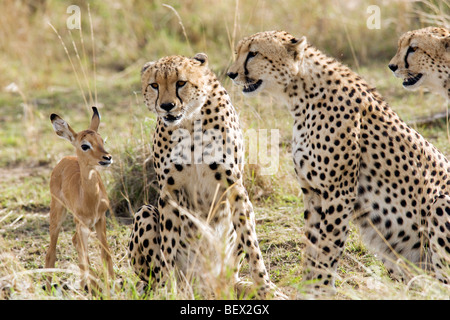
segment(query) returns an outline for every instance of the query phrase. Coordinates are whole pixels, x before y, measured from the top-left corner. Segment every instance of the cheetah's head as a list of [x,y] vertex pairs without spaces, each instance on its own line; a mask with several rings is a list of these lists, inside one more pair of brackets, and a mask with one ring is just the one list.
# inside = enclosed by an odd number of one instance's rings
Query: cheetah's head
[[202,53],[198,53],[193,58],[189,58],[181,56],[170,56],[162,58],[156,61],[146,63],[142,69],[141,76],[142,93],[144,97],[144,101],[148,108],[162,118],[167,125],[178,125],[185,119],[189,118],[200,109],[205,102],[208,95],[209,89],[208,81],[211,77],[211,72],[208,67],[208,58],[206,54]]
[[403,79],[403,87],[409,90],[414,90],[422,85],[431,89],[438,83],[443,83],[437,78],[444,76],[439,70],[450,62],[450,33],[447,29],[431,27],[421,29],[407,32],[401,36],[398,42],[398,49],[396,54],[389,63],[389,67],[393,72],[396,77]]
[[251,95],[264,90],[274,93],[284,90],[289,83],[291,78],[299,72],[300,66],[307,43],[305,36],[299,39],[283,31],[268,31],[258,33],[243,39],[239,42],[236,48],[236,59],[229,69],[227,75],[232,79],[234,83],[243,87],[243,93],[246,95]]

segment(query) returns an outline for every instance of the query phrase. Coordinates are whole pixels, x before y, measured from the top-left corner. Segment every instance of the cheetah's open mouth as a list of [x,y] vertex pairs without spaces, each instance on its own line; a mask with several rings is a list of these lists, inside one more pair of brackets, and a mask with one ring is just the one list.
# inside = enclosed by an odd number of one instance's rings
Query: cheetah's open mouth
[[243,92],[245,93],[249,93],[257,90],[261,85],[263,81],[262,80],[258,80],[258,81],[248,84],[244,85]]
[[406,87],[415,85],[422,77],[423,75],[422,73],[418,73],[418,74],[408,78],[405,78],[402,84]]
[[182,115],[181,114],[177,116],[174,116],[170,114],[167,114],[167,115],[163,117],[164,121],[168,123],[172,123],[177,121],[181,119],[182,117]]

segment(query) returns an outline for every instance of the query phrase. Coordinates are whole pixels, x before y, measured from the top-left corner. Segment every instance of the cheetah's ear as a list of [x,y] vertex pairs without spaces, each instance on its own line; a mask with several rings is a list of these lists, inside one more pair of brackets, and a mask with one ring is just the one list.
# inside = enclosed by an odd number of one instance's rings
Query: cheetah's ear
[[141,76],[145,71],[146,70],[152,65],[156,62],[153,61],[152,61],[145,63],[141,70]]
[[444,37],[442,41],[443,41],[444,49],[445,47],[446,52],[450,52],[450,36],[446,36],[448,37]]
[[285,45],[287,51],[294,59],[295,60],[300,60],[302,53],[306,47],[307,43],[306,37],[302,36],[301,38],[293,38],[287,43]]
[[208,56],[204,53],[198,53],[192,58],[200,62],[202,64],[199,64],[206,67],[208,64]]

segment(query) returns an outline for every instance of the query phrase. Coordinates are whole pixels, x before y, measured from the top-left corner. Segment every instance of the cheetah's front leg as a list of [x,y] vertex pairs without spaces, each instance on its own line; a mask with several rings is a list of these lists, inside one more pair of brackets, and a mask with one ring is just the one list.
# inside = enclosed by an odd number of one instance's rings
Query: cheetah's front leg
[[450,284],[450,273],[449,275],[450,265],[450,196],[446,195],[441,195],[436,200],[432,207],[429,215],[427,216],[428,220],[428,233],[431,256],[431,262],[433,270],[439,280],[446,284]]
[[325,199],[318,193],[311,189],[303,189],[305,206],[305,235],[307,239],[307,247],[305,251],[305,260],[304,264],[305,280],[309,281],[309,286],[315,288],[314,292],[321,290],[325,293],[334,294],[335,290],[334,286],[338,261],[342,253],[349,229],[350,212],[351,214],[354,202],[341,199]]
[[161,278],[161,255],[160,244],[161,238],[159,220],[159,213],[158,209],[150,205],[145,205],[138,210],[134,216],[133,230],[130,237],[128,254],[132,267],[137,275],[144,281],[151,284],[152,287],[159,283]]
[[180,202],[176,196],[163,191],[161,193],[161,199],[159,203],[159,210],[160,214],[159,221],[160,228],[161,268],[163,274],[161,276],[161,282],[164,283],[167,279],[168,275],[173,272],[176,264],[176,257],[180,244],[181,223],[180,220],[180,209],[183,209],[178,205]]
[[[243,187],[236,186],[234,190],[234,203],[232,204],[233,220],[233,224],[237,233],[237,248],[242,248],[245,253],[246,252],[253,280],[258,287],[258,298],[266,298],[273,297],[281,299],[288,299],[285,295],[279,291],[275,285],[271,282],[265,266],[263,258],[258,242],[255,227],[255,217],[252,205],[248,197],[247,193]],[[242,250],[237,250],[237,256],[242,255]]]

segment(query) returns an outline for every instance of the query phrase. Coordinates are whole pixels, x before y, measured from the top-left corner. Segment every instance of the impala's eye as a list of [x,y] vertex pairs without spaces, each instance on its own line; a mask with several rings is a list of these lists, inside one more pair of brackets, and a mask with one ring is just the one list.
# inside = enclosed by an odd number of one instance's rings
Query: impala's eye
[[156,83],[151,83],[150,86],[154,89],[158,89],[158,84]]
[[178,81],[177,80],[176,85],[178,88],[183,87],[186,83],[186,81]]
[[91,147],[87,144],[82,144],[81,147],[83,151],[88,151]]

